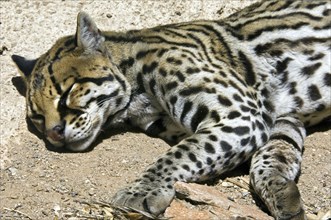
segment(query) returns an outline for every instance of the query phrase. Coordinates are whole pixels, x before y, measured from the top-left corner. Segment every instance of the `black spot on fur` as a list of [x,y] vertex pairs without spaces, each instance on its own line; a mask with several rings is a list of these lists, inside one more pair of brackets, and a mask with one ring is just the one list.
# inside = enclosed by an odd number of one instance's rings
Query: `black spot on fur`
[[168,49],[164,49],[164,48],[160,50],[159,51],[157,54],[158,57],[162,57],[164,53],[168,51]]
[[191,127],[193,131],[196,131],[197,128],[200,123],[206,118],[209,113],[209,110],[207,106],[203,105],[199,105],[197,110],[195,114],[193,116],[191,120]]
[[320,112],[321,111],[322,111],[326,108],[325,105],[321,104],[320,104],[316,107],[316,111]]
[[239,58],[243,64],[243,66],[246,72],[245,76],[245,80],[247,84],[251,86],[255,84],[256,80],[256,75],[253,69],[252,63],[251,62],[245,54],[241,51],[239,51]]
[[173,105],[176,103],[178,98],[176,97],[178,96],[172,96],[170,99],[170,103]]
[[153,95],[156,95],[155,87],[156,83],[155,79],[151,79],[149,83],[149,86],[151,91]]
[[316,71],[316,70],[320,68],[322,64],[320,63],[315,63],[315,64],[308,66],[307,66],[302,69],[302,73],[305,75],[309,75],[309,76],[314,74]]
[[271,117],[269,115],[264,112],[262,113],[262,117],[268,126],[271,127],[273,123],[273,121]]
[[289,94],[293,94],[297,93],[296,87],[297,83],[295,82],[291,82],[289,86],[290,86]]
[[268,139],[268,137],[264,131],[261,135],[261,140],[262,138],[263,143],[266,143]]
[[223,151],[227,152],[231,150],[232,148],[232,147],[229,143],[225,141],[221,141],[220,144],[223,150]]
[[196,156],[192,153],[188,153],[190,154],[188,156],[191,161],[196,162],[197,160]]
[[182,157],[182,153],[178,151],[176,151],[175,154],[174,154],[176,159],[180,159]]
[[309,58],[308,60],[312,61],[321,59],[322,58],[326,55],[322,53],[319,53]]
[[240,109],[245,112],[249,112],[251,109],[249,107],[242,105],[241,104]]
[[147,128],[146,133],[151,136],[155,137],[159,134],[165,131],[166,131],[166,127],[164,126],[163,121],[162,119],[159,119],[155,121]]
[[267,111],[272,112],[276,111],[275,110],[274,106],[273,105],[270,101],[266,100],[265,101],[264,99],[263,104]]
[[185,77],[184,76],[180,71],[176,71],[175,75],[176,75],[179,80],[179,81],[184,82],[185,81]]
[[250,129],[249,127],[245,126],[240,126],[236,127],[233,129],[234,133],[240,136],[244,135],[249,133]]
[[142,73],[139,72],[137,75],[137,84],[138,86],[137,93],[144,93],[145,91],[144,85],[144,81],[143,78]]
[[296,96],[295,98],[294,96],[294,101],[297,107],[300,108],[302,107],[304,103],[302,99],[300,97]]
[[173,163],[171,160],[167,159],[166,159],[165,163],[168,165],[172,165]]
[[257,107],[253,102],[249,101],[247,101],[247,103],[251,108],[256,109],[257,109]]
[[177,65],[181,65],[182,63],[182,61],[174,58],[172,57],[168,57],[166,60],[167,62],[173,64]]
[[263,97],[268,98],[270,97],[270,93],[265,87],[263,90],[262,88],[261,94]]
[[324,79],[324,84],[327,86],[331,87],[331,74],[330,73],[326,73],[324,76],[323,81]]
[[208,156],[206,161],[208,165],[211,165],[213,162],[213,160],[209,157]]
[[225,106],[231,106],[232,104],[232,103],[228,98],[221,95],[220,96],[219,94],[218,99],[220,103],[221,104]]
[[240,143],[241,143],[241,146],[246,146],[248,143],[250,139],[250,137],[247,138],[243,139],[242,139]]
[[214,154],[215,153],[215,149],[214,148],[210,143],[206,143],[204,147],[205,151],[210,154]]
[[233,111],[229,113],[228,117],[229,119],[233,119],[241,116],[240,112],[236,111]]
[[175,81],[171,82],[166,84],[166,90],[168,90],[168,91],[173,89],[177,87],[178,85],[179,84]]
[[157,50],[158,49],[153,49],[151,50],[139,51],[136,55],[136,59],[138,60],[143,58],[147,56],[149,54],[155,53]]
[[269,48],[273,45],[270,43],[266,43],[268,44],[258,44],[254,49],[257,55],[260,55],[264,53],[269,50]]
[[321,99],[322,97],[317,86],[316,85],[312,85],[308,87],[308,94],[311,100],[314,101]]
[[213,83],[220,84],[224,87],[227,88],[228,86],[229,85],[225,82],[217,78],[216,77],[213,81],[215,82]]
[[222,131],[228,133],[229,133],[233,132],[233,128],[229,126],[225,126],[221,128]]
[[161,68],[159,70],[160,75],[163,75],[161,76],[166,77],[167,75],[167,71],[165,69]]
[[197,73],[201,71],[200,70],[199,68],[187,68],[186,73],[191,74]]
[[255,150],[257,146],[256,145],[256,137],[254,136],[252,136],[250,140],[250,144],[252,147],[252,151],[254,151]]
[[289,62],[293,60],[292,58],[287,57],[287,58],[281,61],[278,61],[276,65],[276,69],[277,73],[282,73],[287,69]]
[[216,111],[212,111],[211,113],[211,117],[214,121],[215,122],[219,122],[220,121],[220,117],[218,113]]
[[118,97],[120,98],[116,99],[116,107],[120,106],[121,102],[122,104],[123,98],[122,97]]
[[119,64],[119,68],[120,68],[122,73],[125,74],[126,74],[127,69],[131,67],[132,67],[133,63],[134,65],[134,59],[132,57],[128,57],[130,58],[124,60]]
[[205,90],[203,89],[205,88],[198,86],[194,86],[196,87],[192,87],[185,89],[182,90],[182,92],[181,90],[179,94],[183,96],[188,96],[200,93]]
[[213,141],[217,141],[217,137],[214,135],[210,135],[208,136],[209,140]]
[[[232,157],[233,155],[234,154],[230,151],[229,151],[224,154],[224,158],[228,158]],[[229,158],[228,160],[227,159],[224,163],[224,166],[228,166],[230,162]]]
[[189,111],[191,111],[193,104],[192,102],[188,101],[186,102],[185,103],[180,117],[180,121],[183,122],[184,120],[184,119]]
[[152,73],[156,68],[158,65],[158,63],[154,61],[154,63],[153,61],[150,65],[144,64],[142,70],[144,74]]
[[189,147],[185,145],[181,144],[182,145],[178,145],[177,147],[182,150],[187,151],[189,151]]
[[275,153],[275,157],[279,162],[287,164],[287,160],[285,156],[280,153],[276,154]]
[[190,169],[188,165],[184,164],[183,166],[182,164],[182,168],[186,170],[186,171],[190,171]]
[[265,129],[264,125],[258,120],[255,121],[257,126],[259,129],[259,130],[264,131]]

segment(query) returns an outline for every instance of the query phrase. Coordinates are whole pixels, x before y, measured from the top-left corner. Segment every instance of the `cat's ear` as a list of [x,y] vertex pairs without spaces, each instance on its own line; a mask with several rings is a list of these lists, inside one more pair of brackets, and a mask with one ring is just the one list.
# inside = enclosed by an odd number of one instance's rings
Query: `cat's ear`
[[24,80],[28,81],[34,68],[37,61],[37,59],[29,60],[21,56],[17,55],[12,55],[11,57],[14,62],[17,66],[21,73],[22,78],[24,78]]
[[104,38],[101,33],[101,32],[88,14],[84,12],[80,12],[77,17],[76,41],[78,47],[80,47],[84,49],[84,51],[91,52],[98,50],[101,51],[103,46],[102,43],[104,42]]

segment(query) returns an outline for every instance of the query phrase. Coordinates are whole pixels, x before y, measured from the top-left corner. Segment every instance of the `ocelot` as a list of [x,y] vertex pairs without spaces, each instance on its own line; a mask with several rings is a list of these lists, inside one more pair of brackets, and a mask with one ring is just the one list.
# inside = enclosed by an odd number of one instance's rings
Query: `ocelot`
[[252,187],[276,219],[305,219],[302,201],[295,180],[300,170],[305,134],[305,127],[314,125],[331,117],[331,4],[329,0],[300,1],[269,0],[254,4],[222,20],[212,21],[197,21],[159,26],[154,28],[121,32],[102,32],[85,12],[79,13],[76,34],[61,38],[44,54],[34,60],[29,60],[17,55],[11,56],[22,74],[27,86],[26,100],[28,117],[51,144],[57,147],[66,147],[74,151],[85,151],[107,125],[109,129],[120,124],[126,124],[140,128],[150,135],[160,137],[175,144],[143,172],[137,180],[116,194],[113,199],[114,204],[131,207],[158,215],[166,209],[175,196],[174,183],[178,181],[197,182],[213,178],[251,159],[250,182]]

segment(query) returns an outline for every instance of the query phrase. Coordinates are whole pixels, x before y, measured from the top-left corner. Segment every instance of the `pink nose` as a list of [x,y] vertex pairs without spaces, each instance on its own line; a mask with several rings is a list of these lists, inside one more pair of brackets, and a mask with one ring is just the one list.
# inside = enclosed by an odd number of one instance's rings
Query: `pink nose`
[[47,137],[51,138],[54,141],[58,142],[64,140],[64,127],[60,125],[56,125],[56,126],[52,128],[54,129],[47,130],[46,133]]

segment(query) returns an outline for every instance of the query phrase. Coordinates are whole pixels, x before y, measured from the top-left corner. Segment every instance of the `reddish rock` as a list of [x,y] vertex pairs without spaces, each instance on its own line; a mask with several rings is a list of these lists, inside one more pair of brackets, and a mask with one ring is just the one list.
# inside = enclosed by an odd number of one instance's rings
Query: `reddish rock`
[[179,182],[175,185],[177,194],[189,201],[193,201],[194,204],[200,204],[198,205],[192,205],[192,204],[180,199],[174,199],[170,206],[165,213],[165,217],[170,218],[173,220],[181,220],[185,219],[196,220],[230,219],[251,220],[272,220],[273,218],[254,206],[240,205],[234,202],[229,200],[226,195],[214,188],[209,186],[190,183],[191,184]]

